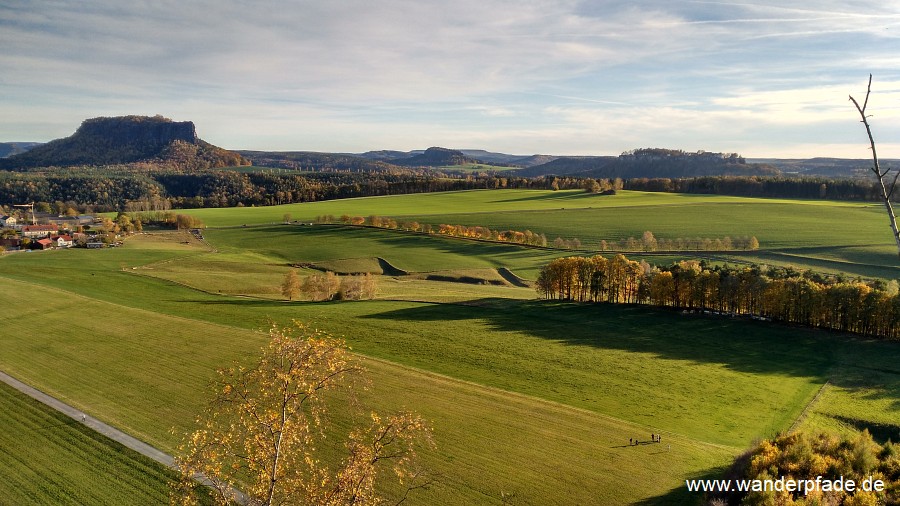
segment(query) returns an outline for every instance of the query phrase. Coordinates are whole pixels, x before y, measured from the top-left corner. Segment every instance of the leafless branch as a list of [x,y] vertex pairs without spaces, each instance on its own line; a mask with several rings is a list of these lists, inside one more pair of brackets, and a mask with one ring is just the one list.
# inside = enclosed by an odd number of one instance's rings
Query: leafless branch
[[865,99],[861,107],[858,102],[851,94],[849,98],[856,108],[865,127],[869,142],[872,155],[873,165],[870,169],[876,177],[878,186],[881,194],[880,197],[888,215],[890,224],[898,250],[898,256],[900,256],[900,231],[897,224],[896,216],[893,210],[891,199],[900,175],[900,171],[896,171],[889,191],[884,179],[891,171],[890,167],[886,170],[882,171],[880,167],[873,135],[866,111],[871,94],[872,76],[870,73]]

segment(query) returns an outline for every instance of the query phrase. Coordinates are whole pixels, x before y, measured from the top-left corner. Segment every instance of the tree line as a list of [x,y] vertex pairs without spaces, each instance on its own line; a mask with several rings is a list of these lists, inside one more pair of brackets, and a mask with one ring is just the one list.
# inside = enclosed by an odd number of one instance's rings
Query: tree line
[[79,212],[104,212],[130,210],[250,206],[264,206],[357,197],[481,189],[534,189],[565,190],[582,189],[592,193],[611,194],[620,189],[645,191],[783,198],[802,198],[877,201],[878,193],[875,183],[860,179],[765,177],[714,176],[686,178],[598,178],[552,175],[533,177],[517,176],[513,173],[496,174],[484,173],[450,176],[434,171],[367,172],[298,172],[277,170],[253,169],[249,172],[215,169],[189,171],[179,167],[136,163],[127,165],[44,168],[28,172],[0,171],[0,206],[33,202],[52,203],[58,201],[66,202]]
[[632,237],[618,241],[600,240],[599,251],[627,251],[634,252],[641,251],[645,252],[666,251],[730,251],[739,250],[751,251],[759,249],[759,242],[755,236],[732,238],[727,236],[722,238],[676,238],[672,239],[664,238],[657,239],[651,231],[645,231],[640,239]]
[[798,177],[776,176],[765,177],[757,176],[742,177],[734,176],[708,176],[688,178],[632,178],[625,181],[623,189],[654,192],[727,195],[734,196],[775,198],[803,198],[812,199],[876,201],[879,197],[877,184],[864,179],[854,178]]
[[[487,241],[502,242],[560,249],[579,249],[583,246],[579,238],[565,239],[558,237],[550,243],[545,235],[527,230],[522,231],[490,229],[489,227],[479,226],[440,224],[436,226],[426,223],[420,223],[414,220],[397,220],[392,218],[373,215],[367,217],[344,215],[337,217],[330,215],[318,215],[314,222],[322,224],[341,223],[349,225],[362,226],[409,231],[435,235],[475,239]],[[285,215],[285,221],[289,221],[289,215]]]
[[127,210],[208,208],[276,205],[356,197],[483,189],[581,189],[585,181],[577,178],[554,178],[497,177],[493,175],[471,175],[452,177],[437,173],[425,174],[413,171],[398,173],[318,172],[312,173],[217,170],[187,171],[148,164],[133,164],[121,166],[49,168],[31,172],[0,171],[0,206],[30,202],[72,202],[76,209],[82,210],[88,207],[97,212],[107,212]]
[[703,262],[685,261],[662,267],[652,266],[645,261],[635,262],[620,254],[609,259],[600,255],[590,257],[571,257],[555,259],[541,269],[535,285],[539,295],[547,299],[596,302],[644,304],[690,311],[704,311],[751,316],[811,327],[838,330],[886,339],[900,339],[900,300],[897,283],[876,281],[868,283],[788,268],[709,266]]

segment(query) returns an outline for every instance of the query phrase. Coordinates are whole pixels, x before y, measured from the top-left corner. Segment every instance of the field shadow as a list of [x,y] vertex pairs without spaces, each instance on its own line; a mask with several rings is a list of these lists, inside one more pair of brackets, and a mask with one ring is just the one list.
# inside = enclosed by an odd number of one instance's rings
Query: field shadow
[[[698,505],[703,504],[703,493],[689,491],[686,485],[683,484],[663,494],[656,496],[643,499],[634,503],[635,505],[644,506],[693,505]],[[701,480],[709,480],[720,479],[729,467],[718,467],[699,472],[688,477],[688,479]]]
[[[468,301],[460,305],[425,305],[384,312],[362,317],[417,322],[434,322],[475,319],[485,322],[495,331],[512,331],[564,344],[649,354],[665,359],[714,364],[745,373],[806,377],[821,383],[828,381],[837,386],[857,386],[868,370],[876,369],[883,374],[900,376],[900,343],[859,339],[836,333],[731,317],[690,314],[635,305],[565,303],[549,301],[511,301],[487,298]],[[900,392],[884,388],[870,395],[900,402]],[[834,375],[838,366],[844,374]]]
[[900,441],[900,425],[896,424],[881,423],[838,415],[827,415],[830,417],[859,431],[868,430],[874,440],[881,444],[883,444],[889,440],[895,442]]

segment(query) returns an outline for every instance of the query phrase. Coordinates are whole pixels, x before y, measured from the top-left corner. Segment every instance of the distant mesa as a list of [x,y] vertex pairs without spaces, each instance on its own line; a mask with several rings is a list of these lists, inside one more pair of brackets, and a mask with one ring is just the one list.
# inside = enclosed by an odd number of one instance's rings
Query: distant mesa
[[33,147],[29,150],[0,160],[0,168],[10,170],[20,170],[38,167],[56,166],[109,165],[143,162],[173,165],[183,168],[210,168],[250,164],[239,154],[218,147],[201,140],[197,135],[195,125],[191,121],[177,122],[158,115],[153,117],[143,116],[100,117],[85,120],[73,135]]
[[446,148],[438,147],[430,147],[424,153],[415,155],[408,158],[395,159],[391,161],[392,164],[410,167],[437,167],[463,165],[473,163],[483,163],[480,160],[466,156],[463,152]]

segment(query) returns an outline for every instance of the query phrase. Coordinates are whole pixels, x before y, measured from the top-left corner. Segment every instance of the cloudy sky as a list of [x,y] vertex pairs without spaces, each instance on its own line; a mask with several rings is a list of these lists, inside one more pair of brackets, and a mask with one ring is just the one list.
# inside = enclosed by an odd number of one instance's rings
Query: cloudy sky
[[195,122],[200,137],[225,148],[361,152],[374,149],[475,148],[521,154],[615,154],[638,147],[737,152],[749,157],[868,157],[865,133],[847,95],[864,98],[869,73],[875,74],[869,106],[881,156],[900,158],[900,0],[719,1],[643,0],[624,1],[502,0],[176,0],[3,0],[0,7],[0,141],[45,141],[71,134],[84,118],[132,114],[159,115]]

